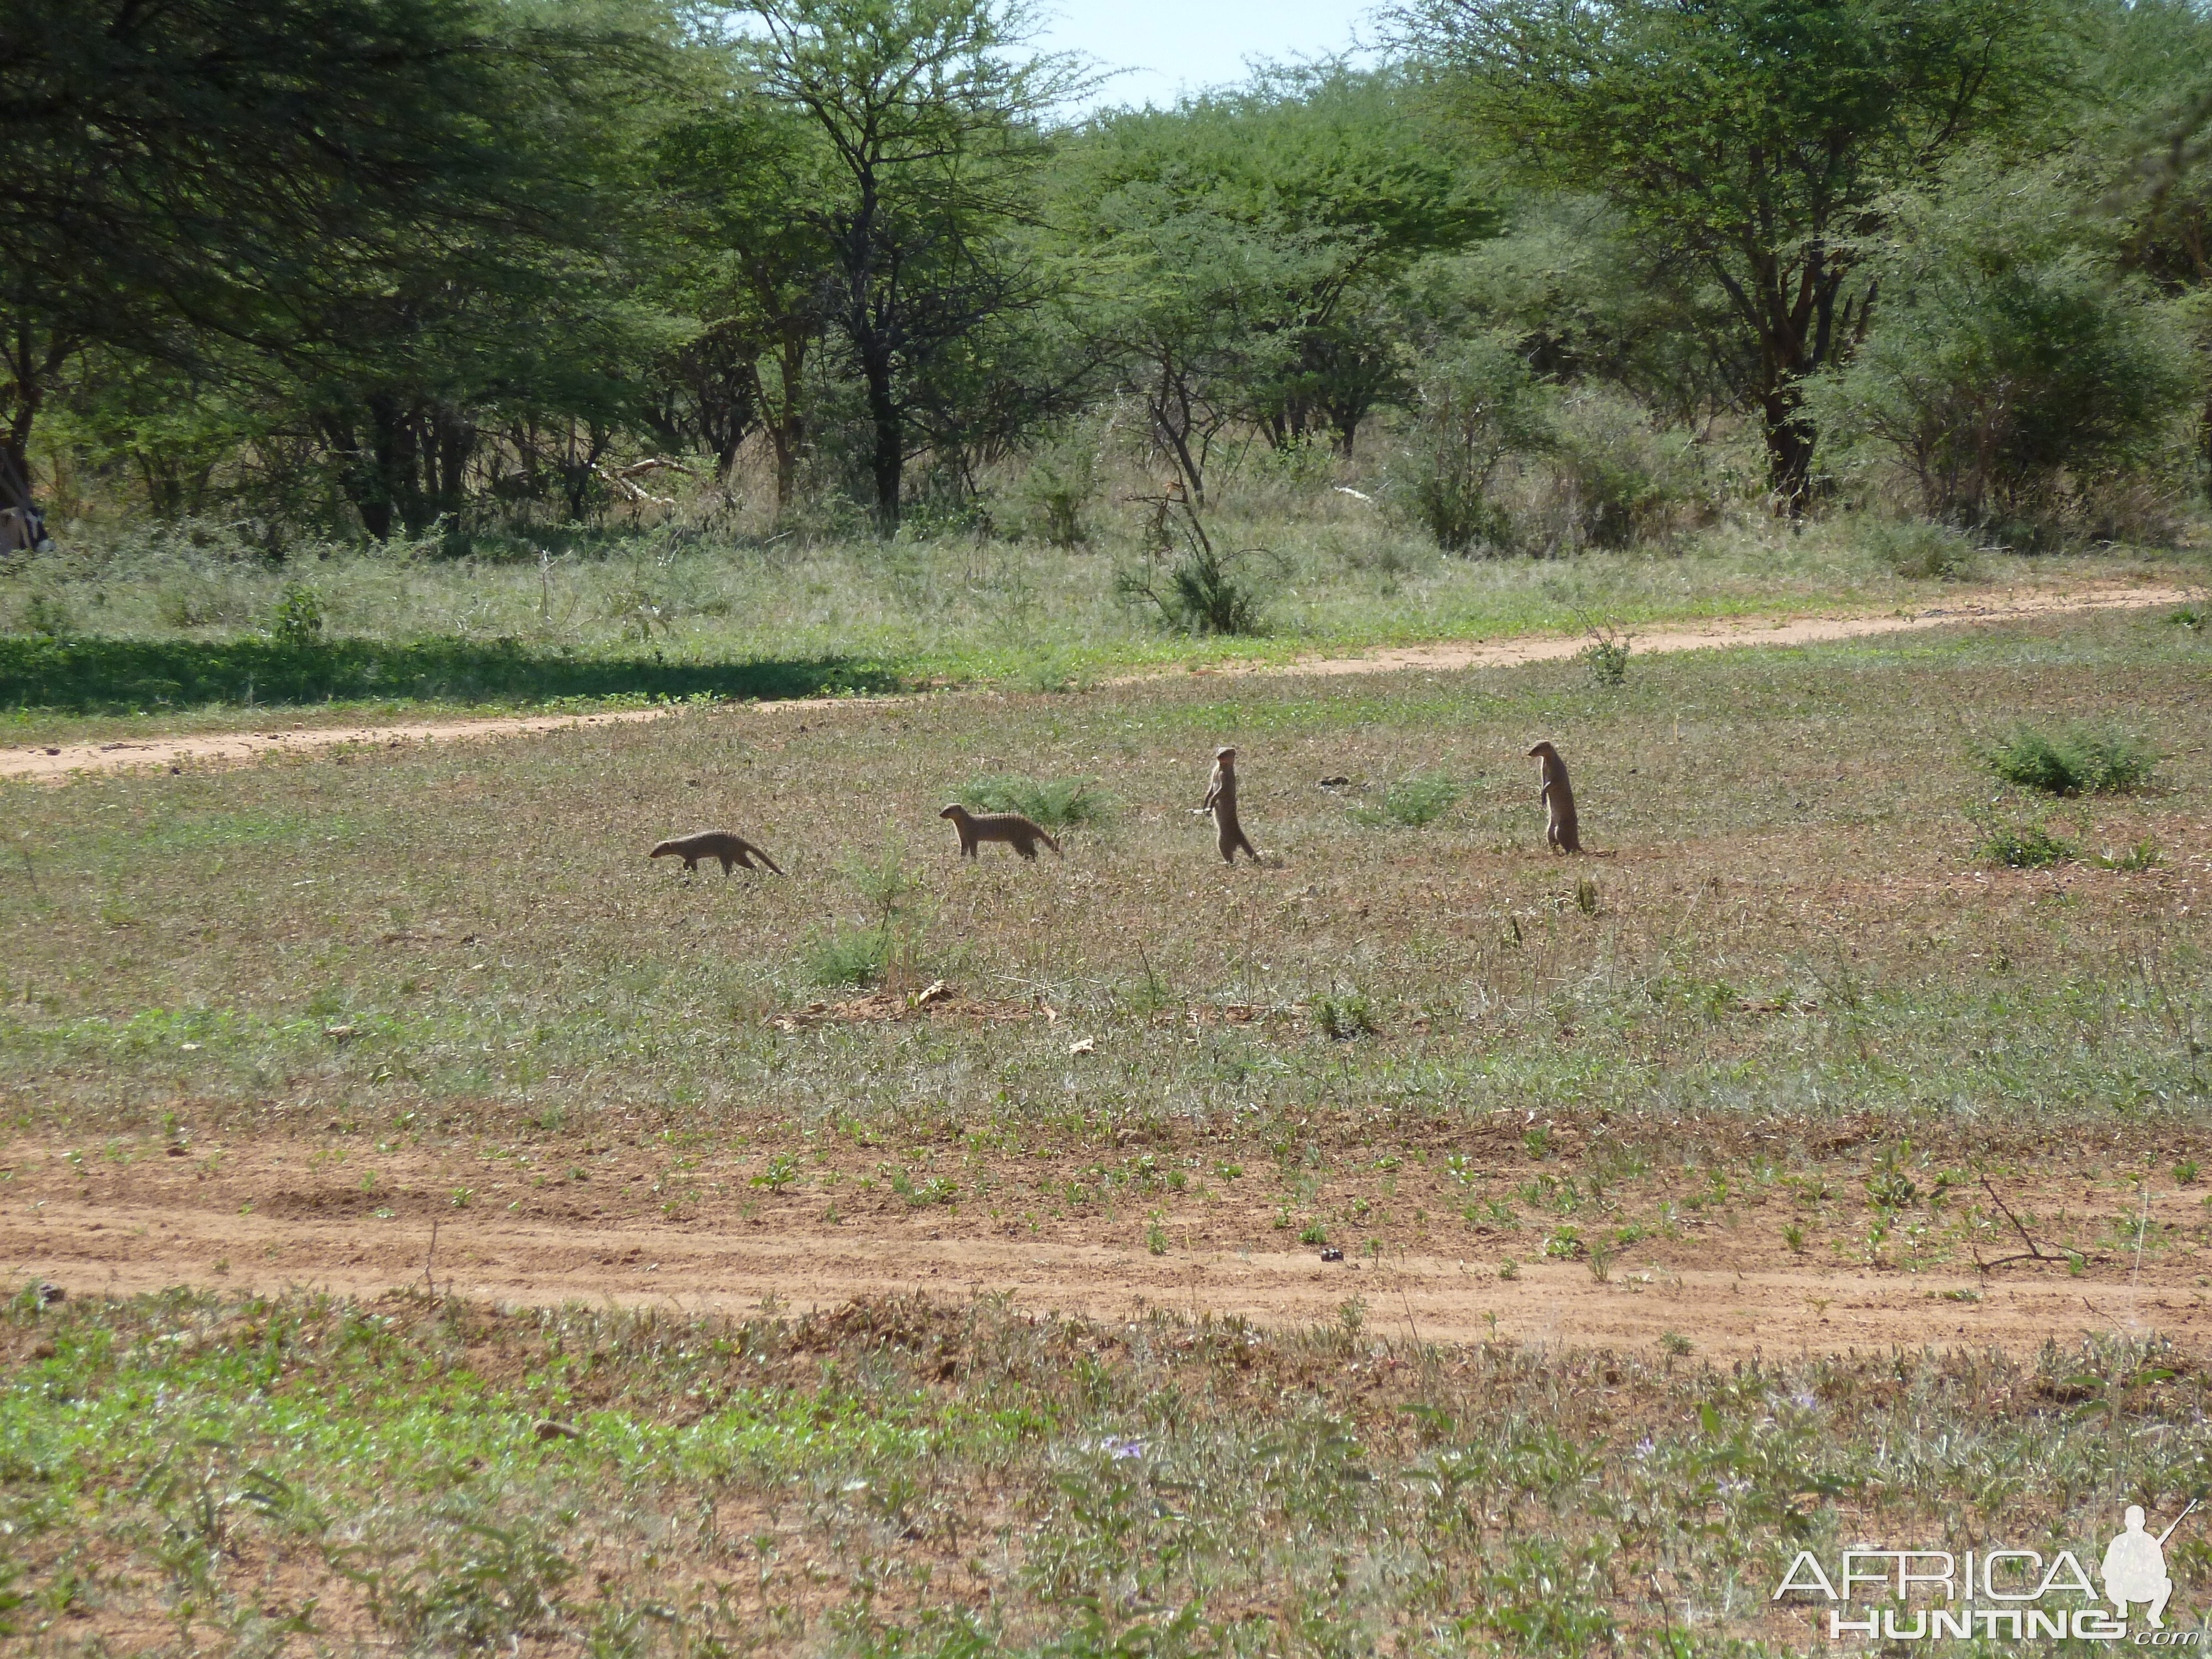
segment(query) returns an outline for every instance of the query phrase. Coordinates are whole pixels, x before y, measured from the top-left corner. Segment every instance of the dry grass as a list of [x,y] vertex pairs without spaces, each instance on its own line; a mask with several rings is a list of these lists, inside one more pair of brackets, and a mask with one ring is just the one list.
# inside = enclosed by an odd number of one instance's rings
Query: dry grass
[[[2124,616],[1948,639],[1648,660],[1621,692],[1597,693],[1576,665],[1356,682],[1165,683],[1084,696],[942,701],[890,710],[728,711],[477,750],[331,756],[240,771],[15,787],[0,891],[0,1071],[19,1123],[76,1135],[146,1125],[171,1111],[195,1122],[444,1126],[453,1133],[722,1131],[759,1115],[899,1134],[991,1129],[1100,1142],[1185,1127],[1265,1139],[1322,1104],[1444,1129],[1501,1109],[1612,1117],[1653,1132],[1697,1121],[1784,1126],[1793,1139],[1869,1113],[1921,1141],[2022,1146],[2055,1126],[2196,1125],[2203,1105],[2205,713],[2197,636]],[[2087,843],[2162,849],[2151,869],[1991,872],[1975,865],[1973,810],[1988,794],[1965,740],[2028,713],[2055,720],[2118,718],[2161,732],[2172,755],[2157,791],[2081,807]],[[979,999],[1042,997],[1097,1037],[1097,1054],[1072,1061],[1064,1030],[840,1029],[793,1040],[765,1018],[811,999],[809,941],[884,922],[862,867],[912,880],[891,921],[907,988],[942,975]],[[934,809],[970,777],[996,772],[1094,779],[1124,806],[1106,828],[1069,831],[1066,861],[958,863]],[[1212,747],[1226,740],[1247,756],[1246,814],[1269,866],[1225,872],[1193,815]],[[659,836],[714,823],[740,829],[784,860],[789,878],[686,879],[642,854]],[[1575,766],[1588,842],[1612,856],[1567,864],[1542,855],[1526,745],[1555,738]],[[1460,780],[1465,793],[1426,830],[1366,825],[1348,805],[1430,770]],[[1304,1012],[1351,991],[1368,998],[1380,1040],[1332,1042]],[[1249,1026],[1159,1023],[1158,1012],[1239,1004],[1280,1015]]]

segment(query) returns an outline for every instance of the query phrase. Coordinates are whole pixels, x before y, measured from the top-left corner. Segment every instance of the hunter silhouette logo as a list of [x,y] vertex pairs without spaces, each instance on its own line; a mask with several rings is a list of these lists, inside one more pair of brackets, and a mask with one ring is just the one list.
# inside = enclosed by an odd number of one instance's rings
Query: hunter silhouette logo
[[2131,1505],[2124,1511],[2124,1530],[2111,1541],[2100,1568],[2107,1596],[2122,1620],[2127,1620],[2130,1603],[2148,1604],[2148,1622],[2153,1629],[2163,1629],[2163,1613],[2173,1589],[2165,1567],[2163,1547],[2179,1524],[2197,1504],[2194,1499],[2163,1532],[2153,1537],[2145,1531],[2145,1512],[2140,1505]]
[[2005,1638],[2118,1641],[2130,1639],[2129,1609],[2142,1607],[2148,1627],[2132,1635],[2133,1645],[2191,1648],[2203,1641],[2201,1631],[2166,1632],[2163,1616],[2175,1589],[2165,1565],[2164,1547],[2181,1522],[2200,1504],[2193,1499],[2162,1532],[2150,1534],[2142,1506],[2130,1504],[2100,1563],[2102,1598],[2075,1553],[2063,1549],[2048,1559],[2039,1551],[1997,1547],[1958,1554],[1939,1550],[1862,1548],[1842,1551],[1832,1577],[1813,1551],[1800,1551],[1771,1597],[1808,1596],[1831,1603],[1826,1622],[1830,1639],[1852,1636],[1896,1642]]

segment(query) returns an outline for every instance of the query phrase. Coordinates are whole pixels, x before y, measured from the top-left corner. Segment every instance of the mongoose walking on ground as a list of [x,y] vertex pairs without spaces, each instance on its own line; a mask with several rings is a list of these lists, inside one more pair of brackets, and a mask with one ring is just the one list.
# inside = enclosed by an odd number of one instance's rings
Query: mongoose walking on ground
[[1566,768],[1553,744],[1542,740],[1527,751],[1528,757],[1540,759],[1540,800],[1548,809],[1547,842],[1549,847],[1567,854],[1580,854],[1577,814]]
[[1236,749],[1225,746],[1217,749],[1214,765],[1200,811],[1211,811],[1216,826],[1218,847],[1224,861],[1233,865],[1235,854],[1240,848],[1255,862],[1264,861],[1241,828],[1237,803]]
[[708,831],[664,841],[653,847],[648,855],[649,860],[670,854],[682,859],[685,871],[696,872],[699,859],[708,858],[719,859],[727,877],[735,865],[751,870],[763,867],[779,875],[783,873],[765,851],[732,832]]
[[975,815],[959,804],[945,806],[938,816],[951,822],[957,834],[962,858],[977,858],[978,843],[987,841],[1006,842],[1025,861],[1036,859],[1036,844],[1041,842],[1058,856],[1064,856],[1055,839],[1033,821],[1014,813]]

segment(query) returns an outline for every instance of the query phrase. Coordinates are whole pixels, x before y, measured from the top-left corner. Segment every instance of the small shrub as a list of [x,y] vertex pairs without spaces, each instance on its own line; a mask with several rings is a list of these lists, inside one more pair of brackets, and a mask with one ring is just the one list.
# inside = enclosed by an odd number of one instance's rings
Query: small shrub
[[1692,1350],[1693,1346],[1691,1340],[1678,1332],[1670,1329],[1662,1332],[1659,1340],[1661,1349],[1670,1357],[1677,1358],[1686,1357]]
[[1447,813],[1460,799],[1460,786],[1443,774],[1431,774],[1401,779],[1386,786],[1378,803],[1354,807],[1352,814],[1356,821],[1369,826],[1426,827]]
[[1620,548],[1661,536],[1686,515],[1699,491],[1693,447],[1687,434],[1663,430],[1647,411],[1619,394],[1588,391],[1571,399],[1562,411],[1549,459],[1552,503],[1547,514],[1555,544]]
[[1502,1259],[1498,1271],[1500,1280],[1510,1281],[1518,1279],[1521,1265],[1516,1258],[1508,1255]]
[[1577,878],[1574,896],[1576,908],[1585,916],[1596,916],[1600,908],[1600,898],[1597,886],[1594,879],[1585,876]]
[[847,930],[833,927],[828,933],[810,935],[803,954],[809,981],[825,988],[852,987],[865,989],[881,982],[887,971],[891,956],[891,938],[887,929]]
[[1257,590],[1236,570],[1234,556],[1222,556],[1206,545],[1194,544],[1186,557],[1170,572],[1164,592],[1156,585],[1152,570],[1145,568],[1122,572],[1116,579],[1116,590],[1126,599],[1143,599],[1157,607],[1164,621],[1171,628],[1196,635],[1254,636],[1265,632],[1261,599]]
[[1149,1218],[1146,1233],[1146,1241],[1148,1253],[1155,1256],[1165,1255],[1169,1247],[1169,1240],[1161,1213],[1155,1210]]
[[1980,860],[2009,868],[2027,869],[2048,867],[2076,857],[2079,848],[2052,834],[2042,824],[1990,823],[1985,826],[1984,835],[1976,851]]
[[782,1152],[774,1156],[763,1173],[751,1177],[750,1184],[779,1194],[800,1172],[799,1160],[791,1153]]
[[1318,1000],[1314,1010],[1316,1026],[1324,1036],[1334,1041],[1346,1041],[1365,1035],[1375,1035],[1379,1030],[1370,1000],[1362,994],[1352,994],[1342,996],[1327,995]]
[[1017,812],[1048,830],[1098,824],[1112,817],[1117,803],[1099,789],[1094,779],[1052,780],[1007,775],[982,776],[969,780],[957,793],[961,804],[978,813]]
[[1433,365],[1419,387],[1414,434],[1389,494],[1396,512],[1425,529],[1445,552],[1465,553],[1480,546],[1504,549],[1513,541],[1510,520],[1492,494],[1492,480],[1509,456],[1541,451],[1552,443],[1551,396],[1516,351],[1501,343],[1485,340]]
[[1300,1243],[1313,1247],[1325,1246],[1328,1243],[1328,1233],[1321,1221],[1316,1219],[1308,1223],[1299,1232],[1298,1237]]
[[271,611],[267,627],[268,633],[280,643],[296,647],[313,644],[322,639],[325,620],[322,598],[313,586],[295,580],[287,584]]
[[1601,689],[1617,689],[1625,684],[1630,653],[1630,643],[1623,638],[1604,637],[1595,641],[1578,654],[1590,672],[1594,682]]
[[1975,757],[2005,782],[2055,795],[2123,793],[2148,783],[2157,762],[2154,753],[2138,738],[2119,731],[2074,725],[2055,736],[2023,723],[1994,743],[1974,748]]
[[1921,520],[1877,523],[1865,531],[1864,541],[1875,557],[1900,577],[1915,580],[1955,580],[1968,578],[1974,573],[1977,550],[1972,540],[1948,526]]
[[34,592],[26,601],[20,617],[23,632],[51,638],[65,638],[76,631],[75,617],[66,602],[56,596]]
[[2202,606],[2185,605],[2170,613],[2166,619],[2169,623],[2181,627],[2192,633],[2203,633],[2212,620],[2212,611]]

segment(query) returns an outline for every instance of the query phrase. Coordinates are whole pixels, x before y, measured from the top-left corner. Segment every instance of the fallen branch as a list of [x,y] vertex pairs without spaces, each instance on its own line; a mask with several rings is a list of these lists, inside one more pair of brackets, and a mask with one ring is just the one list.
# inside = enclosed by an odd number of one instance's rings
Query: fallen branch
[[2051,1264],[2064,1264],[2077,1257],[2084,1261],[2100,1259],[2073,1252],[2053,1255],[2045,1250],[2030,1234],[2020,1218],[2001,1196],[1985,1175],[1979,1176],[1980,1182],[1998,1210],[2011,1224],[2027,1248],[2026,1251],[1986,1261],[1981,1261],[1978,1248],[1975,1251],[1976,1265],[1979,1272],[1986,1273],[2000,1267],[2028,1261]]

